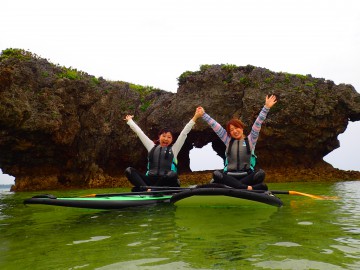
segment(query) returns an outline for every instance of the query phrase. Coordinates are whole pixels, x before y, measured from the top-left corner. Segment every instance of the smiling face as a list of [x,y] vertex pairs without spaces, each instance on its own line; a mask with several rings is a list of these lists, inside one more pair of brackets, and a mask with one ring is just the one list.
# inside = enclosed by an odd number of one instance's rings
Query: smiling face
[[165,132],[159,135],[159,143],[161,147],[165,147],[169,146],[172,142],[173,141],[173,137],[171,133],[172,132]]
[[237,140],[244,139],[245,136],[243,132],[244,130],[244,125],[241,120],[237,119],[232,119],[227,123],[226,128],[226,130],[228,134],[229,135],[233,138]]
[[229,126],[230,136],[235,139],[238,140],[242,139],[244,135],[243,133],[243,129],[230,124]]

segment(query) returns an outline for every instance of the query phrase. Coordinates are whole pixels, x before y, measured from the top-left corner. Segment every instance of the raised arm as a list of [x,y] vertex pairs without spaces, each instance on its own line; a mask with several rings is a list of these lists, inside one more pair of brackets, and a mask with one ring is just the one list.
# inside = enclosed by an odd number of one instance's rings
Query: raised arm
[[152,140],[148,138],[138,125],[133,121],[133,115],[126,115],[124,119],[130,127],[137,135],[147,150],[148,152],[153,148],[155,144]]
[[228,144],[231,138],[231,136],[229,136],[224,128],[217,122],[206,113],[203,107],[199,107],[198,106],[197,111],[198,109],[202,116],[202,118],[213,130],[217,135],[223,142],[226,146]]
[[196,120],[201,117],[201,115],[200,111],[196,110],[194,115],[192,119],[189,121],[181,132],[175,143],[174,143],[172,147],[173,153],[176,159],[187,137],[187,135],[195,124]]
[[265,120],[270,109],[277,101],[275,94],[270,96],[266,96],[265,104],[261,111],[260,112],[252,127],[251,131],[248,137],[250,144],[251,148],[254,149],[259,136],[260,130],[261,130],[261,126],[264,121]]
[[274,95],[269,95],[271,96],[266,96],[265,107],[269,108],[269,109],[274,105],[276,104],[277,100],[276,96]]

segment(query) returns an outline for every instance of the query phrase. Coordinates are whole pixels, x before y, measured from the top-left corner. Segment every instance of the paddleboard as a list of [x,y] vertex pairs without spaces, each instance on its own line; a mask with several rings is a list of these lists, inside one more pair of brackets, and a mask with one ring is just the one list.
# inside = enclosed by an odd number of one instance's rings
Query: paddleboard
[[246,190],[235,189],[229,188],[196,188],[192,189],[188,189],[173,195],[169,201],[177,205],[197,206],[196,205],[212,206],[216,205],[221,206],[231,206],[248,204],[252,202],[270,205],[278,207],[281,207],[283,204],[280,199],[269,192],[265,191],[260,193]]
[[171,195],[154,194],[124,194],[118,193],[120,194],[109,194],[108,196],[105,194],[99,194],[92,197],[61,197],[57,198],[56,196],[50,194],[38,195],[28,199],[24,199],[24,204],[37,204],[58,206],[71,207],[81,208],[98,209],[120,209],[128,207],[134,207],[152,205],[163,203],[169,203]]

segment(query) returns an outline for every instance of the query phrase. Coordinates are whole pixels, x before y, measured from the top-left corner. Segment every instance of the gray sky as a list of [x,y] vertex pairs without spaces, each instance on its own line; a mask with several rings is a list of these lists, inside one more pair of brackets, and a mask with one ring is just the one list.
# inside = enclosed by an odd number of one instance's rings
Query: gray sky
[[[28,50],[56,64],[77,69],[108,80],[131,82],[137,84],[148,85],[176,93],[177,87],[177,78],[185,71],[197,71],[202,64],[234,64],[240,66],[248,64],[265,68],[275,72],[286,72],[296,74],[310,74],[314,77],[332,80],[337,84],[344,83],[353,85],[360,93],[360,51],[360,5],[358,0],[272,0],[255,0],[251,1],[237,0],[182,0],[174,1],[168,0],[96,1],[90,0],[34,1],[3,0],[1,6],[2,13],[0,17],[0,50],[8,48],[19,48]],[[360,170],[360,163],[355,161],[359,152],[360,122],[349,124],[345,133],[339,136],[341,147],[324,158],[336,168]],[[221,164],[214,154],[213,160],[204,160],[205,155],[196,150],[191,153],[191,167],[196,170],[218,168]],[[10,179],[0,174],[0,184]]]

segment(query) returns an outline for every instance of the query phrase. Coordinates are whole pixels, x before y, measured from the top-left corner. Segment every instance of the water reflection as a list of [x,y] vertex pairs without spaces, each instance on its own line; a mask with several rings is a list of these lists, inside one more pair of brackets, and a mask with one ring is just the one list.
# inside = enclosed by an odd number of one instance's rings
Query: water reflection
[[310,193],[340,196],[340,201],[322,201],[304,197],[290,196],[281,196],[285,206],[281,208],[271,206],[263,207],[182,207],[167,205],[133,208],[116,211],[103,211],[34,205],[24,206],[21,201],[30,194],[9,194],[0,198],[0,243],[0,269],[50,269],[93,269],[246,269],[360,269],[360,236],[359,232],[360,182],[344,182],[335,184],[298,184],[294,188],[284,185],[274,189],[292,189]]
[[334,189],[337,193],[341,200],[338,202],[339,208],[337,212],[338,216],[339,224],[345,227],[348,225],[350,225],[348,229],[352,229],[355,224],[355,230],[359,230],[358,226],[360,225],[360,181],[354,181],[352,182],[347,182],[337,183],[334,185]]
[[314,261],[303,259],[283,259],[285,260],[277,261],[271,261],[261,262],[254,264],[254,266],[259,267],[263,269],[290,269],[288,270],[297,269],[309,269],[330,270],[345,270],[348,268],[344,268],[339,266],[324,262],[318,261]]
[[[181,261],[179,262],[168,262],[168,259],[164,258],[158,258],[154,259],[144,259],[131,261],[121,262],[116,263],[102,267],[98,268],[95,269],[98,270],[104,270],[125,269],[130,270],[134,269],[159,270],[163,269],[164,270],[174,269],[183,270],[187,270],[194,269],[187,263]],[[204,268],[196,268],[199,270],[207,270]]]
[[338,203],[339,208],[334,213],[337,218],[335,222],[344,232],[342,236],[336,238],[337,244],[332,245],[332,248],[336,249],[343,253],[345,257],[350,258],[357,260],[352,269],[359,269],[360,263],[360,181],[354,181],[350,182],[335,183],[334,188],[338,194],[342,199]]
[[177,207],[175,214],[176,225],[179,233],[178,240],[182,245],[181,252],[183,258],[187,261],[192,263],[193,267],[200,267],[205,266],[211,269],[215,268],[220,269],[230,267],[235,267],[244,260],[248,258],[249,253],[258,254],[262,254],[261,249],[256,245],[260,244],[263,232],[263,224],[269,221],[270,217],[279,210],[274,206],[258,207],[241,207]]

